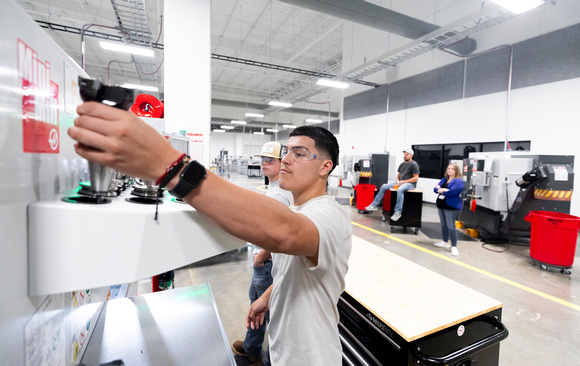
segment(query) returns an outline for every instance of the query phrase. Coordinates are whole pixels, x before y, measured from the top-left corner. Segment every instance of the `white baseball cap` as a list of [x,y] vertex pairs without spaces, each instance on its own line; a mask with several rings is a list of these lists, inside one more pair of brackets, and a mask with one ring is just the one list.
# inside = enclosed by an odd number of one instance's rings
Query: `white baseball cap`
[[268,142],[263,145],[260,154],[254,155],[254,157],[270,157],[274,158],[281,159],[281,156],[282,144],[278,142],[274,141],[270,142]]

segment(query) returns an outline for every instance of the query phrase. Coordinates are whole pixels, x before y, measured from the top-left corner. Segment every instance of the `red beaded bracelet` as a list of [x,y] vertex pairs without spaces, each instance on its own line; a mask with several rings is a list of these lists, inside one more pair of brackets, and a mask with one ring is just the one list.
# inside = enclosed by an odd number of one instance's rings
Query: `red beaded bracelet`
[[[155,183],[156,186],[160,186],[160,182],[164,182],[163,186],[160,187],[162,188],[167,184],[170,179],[174,177],[175,173],[169,176],[168,176],[170,172],[172,172],[178,165],[182,166],[185,158],[188,158],[187,154],[183,153],[179,158],[166,168],[166,170],[164,173]],[[170,178],[168,179],[163,179],[165,178]]]

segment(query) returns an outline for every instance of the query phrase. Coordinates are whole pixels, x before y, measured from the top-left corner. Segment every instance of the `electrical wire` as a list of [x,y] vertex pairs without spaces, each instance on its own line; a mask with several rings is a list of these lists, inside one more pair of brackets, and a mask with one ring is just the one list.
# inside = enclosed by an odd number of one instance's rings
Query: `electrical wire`
[[131,38],[130,34],[119,27],[114,27],[110,26],[91,23],[90,24],[86,24],[82,26],[81,33],[81,66],[84,71],[85,69],[85,46],[84,35],[87,30],[92,27],[95,26],[101,27],[109,29],[114,29],[126,35],[131,42]]
[[107,68],[107,74],[108,78],[107,81],[107,85],[110,85],[110,67],[113,62],[115,62],[127,64],[134,64],[131,62],[129,62],[117,60],[113,60],[109,62]]
[[[82,69],[85,69],[84,57],[85,51],[84,38],[84,34],[90,27],[96,26],[110,29],[114,29],[122,33],[131,41],[131,34],[119,27],[115,27],[97,24],[86,24],[82,27],[81,34],[81,47]],[[153,75],[159,72],[160,69],[164,62],[164,56],[160,63],[154,72],[150,73],[144,72],[139,66],[139,64],[132,62],[128,62],[116,60],[113,60],[108,63],[107,69],[107,73],[108,77],[107,84],[110,85],[110,67],[113,62],[123,63],[128,64],[135,64],[137,70],[140,74],[147,75]],[[159,32],[157,40],[151,46],[157,46],[162,34],[163,30],[163,17],[161,14],[161,18]]]
[[163,29],[163,15],[160,15],[160,27],[158,36],[157,40],[153,43],[153,46],[157,46],[161,36]]
[[330,101],[320,102],[316,102],[308,100],[305,100],[306,103],[319,104],[328,104],[329,108],[328,111],[328,129],[330,132],[330,127],[331,109],[331,105]]
[[466,37],[448,45],[440,49],[443,51],[454,56],[464,58],[470,58],[487,54],[496,50],[503,48],[508,48],[509,52],[508,63],[508,71],[507,84],[506,97],[505,120],[505,134],[504,151],[508,151],[511,150],[508,137],[508,127],[510,106],[511,92],[511,88],[513,68],[513,46],[509,44],[506,44],[494,47],[490,49],[468,55],[462,55],[448,49],[449,48],[463,41],[469,37]]
[[107,84],[110,85],[110,68],[111,64],[115,62],[119,63],[130,64],[130,65],[134,64],[138,71],[140,73],[144,75],[153,75],[157,73],[162,65],[164,61],[164,57],[161,62],[157,68],[153,73],[148,73],[144,72],[140,69],[139,65],[133,62],[122,61],[118,60],[113,60],[108,63],[107,69],[107,73],[108,77]]

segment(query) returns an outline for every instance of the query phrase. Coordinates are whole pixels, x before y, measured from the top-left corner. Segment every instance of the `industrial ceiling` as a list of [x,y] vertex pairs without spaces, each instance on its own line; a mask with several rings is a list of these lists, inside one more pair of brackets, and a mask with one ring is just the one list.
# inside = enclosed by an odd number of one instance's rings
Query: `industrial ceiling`
[[[442,47],[459,55],[468,55],[478,49],[477,35],[498,24],[511,21],[515,14],[486,0],[212,0],[211,38],[212,54],[212,127],[217,128],[234,120],[247,120],[246,126],[234,125],[234,132],[248,132],[290,124],[303,125],[306,119],[331,120],[340,118],[343,97],[390,82],[387,69],[396,67],[401,63],[429,52],[441,52]],[[164,24],[162,0],[17,0],[18,4],[80,65],[84,64],[85,69],[90,76],[117,85],[126,83],[159,87],[159,91],[149,93],[163,99]],[[103,40],[136,44],[154,50],[154,59],[103,50],[98,44]],[[364,45],[378,45],[356,39],[362,35],[353,25],[373,28],[384,42],[377,49],[359,49]],[[350,82],[350,87],[344,90],[320,86],[315,82],[322,77]],[[273,99],[288,101],[294,105],[290,108],[270,107],[267,102]],[[555,0],[544,3],[543,7],[556,7],[561,3],[579,2],[575,0]],[[246,117],[246,112],[262,113],[264,118]],[[189,43],[195,40],[195,34],[182,34]]]

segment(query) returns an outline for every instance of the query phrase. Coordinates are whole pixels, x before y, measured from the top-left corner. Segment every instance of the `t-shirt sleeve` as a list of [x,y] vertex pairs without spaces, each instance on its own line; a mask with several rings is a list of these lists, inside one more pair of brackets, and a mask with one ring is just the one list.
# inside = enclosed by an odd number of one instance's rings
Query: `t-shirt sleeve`
[[344,250],[350,250],[350,248],[343,248],[346,238],[350,235],[351,225],[346,216],[333,205],[329,204],[317,204],[310,208],[300,212],[309,218],[314,223],[318,230],[319,236],[318,265],[314,266],[306,257],[301,257],[305,264],[312,270],[326,271],[332,261],[339,257],[339,251]]
[[418,163],[415,162],[415,164],[413,164],[412,168],[412,172],[413,176],[415,174],[419,175],[420,173],[420,168],[418,164]]

